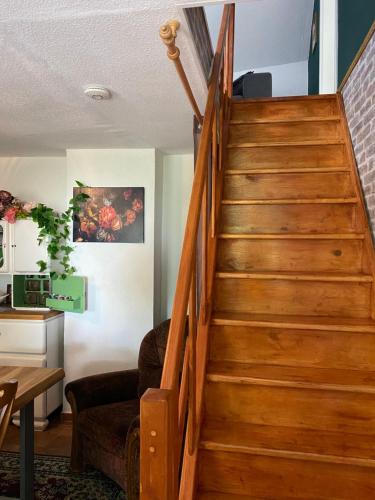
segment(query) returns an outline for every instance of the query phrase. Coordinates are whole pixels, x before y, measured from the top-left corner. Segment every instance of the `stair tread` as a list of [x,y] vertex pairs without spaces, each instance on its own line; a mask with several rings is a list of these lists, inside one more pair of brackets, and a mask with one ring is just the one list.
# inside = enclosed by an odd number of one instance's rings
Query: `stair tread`
[[364,233],[296,233],[289,233],[285,234],[279,233],[234,233],[220,233],[217,238],[226,239],[364,239]]
[[294,458],[360,465],[365,465],[375,467],[375,447],[371,438],[367,435],[303,428],[254,424],[236,421],[218,420],[207,420],[203,425],[200,444],[201,448],[235,452],[253,453]]
[[271,97],[264,97],[258,98],[258,97],[234,99],[230,102],[232,106],[240,106],[244,104],[250,104],[267,103],[267,102],[271,104],[277,102],[285,102],[308,101],[322,101],[327,100],[336,101],[337,97],[335,93],[328,94],[322,94],[289,96]]
[[329,281],[360,282],[372,282],[373,278],[372,275],[362,274],[353,274],[332,272],[330,273],[304,272],[290,272],[288,271],[284,272],[279,271],[275,272],[216,272],[215,277],[221,279],[231,278],[234,279],[258,279],[281,280],[319,281]]
[[335,121],[339,121],[340,117],[337,115],[329,115],[327,116],[319,116],[297,117],[290,117],[280,118],[276,117],[255,119],[245,120],[230,120],[230,125],[241,125],[269,123],[271,124],[275,123],[283,123],[306,122],[318,122]]
[[215,312],[211,320],[211,324],[218,325],[247,326],[256,326],[278,328],[307,329],[312,330],[324,330],[343,331],[358,332],[375,333],[375,321],[369,318],[353,318],[320,316],[283,315],[258,314],[230,312]]
[[224,205],[263,205],[294,204],[341,204],[345,203],[352,204],[358,203],[358,199],[355,197],[344,197],[340,198],[295,198],[273,199],[223,199],[221,203]]
[[214,382],[226,382],[230,383],[286,386],[304,388],[347,391],[354,392],[375,393],[375,371],[355,370],[331,368],[318,368],[274,365],[247,363],[228,361],[209,361],[207,369],[207,380]]
[[227,148],[241,148],[264,147],[280,147],[309,146],[332,145],[341,145],[345,144],[345,140],[334,139],[336,140],[307,140],[303,141],[283,142],[279,141],[271,142],[251,142],[231,143],[227,144]]
[[229,169],[225,169],[225,175],[248,175],[267,174],[302,173],[328,173],[349,172],[350,170],[343,166],[341,167],[295,167],[273,168],[262,167],[251,169],[237,169],[231,168]]

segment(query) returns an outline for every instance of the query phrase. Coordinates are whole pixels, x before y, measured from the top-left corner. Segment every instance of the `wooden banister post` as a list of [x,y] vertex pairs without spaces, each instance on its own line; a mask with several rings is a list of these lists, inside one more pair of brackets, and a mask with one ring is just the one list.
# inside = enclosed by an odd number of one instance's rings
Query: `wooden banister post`
[[178,473],[179,459],[177,451],[178,445],[178,412],[176,395],[172,391],[163,389],[148,389],[141,399],[140,424],[140,496],[141,500],[177,500],[178,494]]
[[193,94],[187,77],[180,59],[180,50],[175,44],[175,40],[177,35],[177,31],[180,25],[179,21],[173,19],[161,27],[159,32],[160,36],[167,48],[167,55],[174,63],[187,95],[199,123],[201,126],[203,123],[203,118]]

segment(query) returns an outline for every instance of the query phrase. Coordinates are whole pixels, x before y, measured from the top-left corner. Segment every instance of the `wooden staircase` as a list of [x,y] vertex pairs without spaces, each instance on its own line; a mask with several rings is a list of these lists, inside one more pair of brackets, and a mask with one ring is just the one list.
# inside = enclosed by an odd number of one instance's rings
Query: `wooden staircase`
[[210,323],[208,332],[209,350],[203,398],[204,417],[200,434],[198,457],[198,498],[208,500],[275,499],[375,499],[375,347],[373,247],[342,105],[339,95],[320,96],[232,102],[226,155]]

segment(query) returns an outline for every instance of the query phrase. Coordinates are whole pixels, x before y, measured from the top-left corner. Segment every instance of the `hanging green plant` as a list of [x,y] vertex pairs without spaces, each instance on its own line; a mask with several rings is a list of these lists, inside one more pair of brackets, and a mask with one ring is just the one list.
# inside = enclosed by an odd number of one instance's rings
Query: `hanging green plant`
[[[39,228],[38,240],[40,245],[43,241],[47,241],[47,251],[51,260],[59,263],[62,268],[62,272],[52,271],[50,274],[52,278],[60,278],[65,279],[76,272],[76,268],[71,265],[70,256],[74,249],[68,242],[70,234],[70,227],[73,216],[80,211],[81,203],[85,202],[90,196],[84,192],[79,192],[70,199],[67,210],[63,213],[59,213],[46,205],[39,203],[30,210],[30,215],[33,221],[37,223]],[[39,272],[45,272],[47,268],[47,262],[41,260],[37,262],[39,268]],[[82,182],[75,181],[77,186],[81,188],[86,187]]]

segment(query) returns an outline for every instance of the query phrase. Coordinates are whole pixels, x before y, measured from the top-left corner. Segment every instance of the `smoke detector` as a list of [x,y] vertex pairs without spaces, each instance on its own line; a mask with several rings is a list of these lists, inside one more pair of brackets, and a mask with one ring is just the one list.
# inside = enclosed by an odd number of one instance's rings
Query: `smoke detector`
[[84,89],[84,94],[92,99],[97,100],[95,101],[107,100],[111,98],[112,96],[110,90],[102,86],[89,86]]

